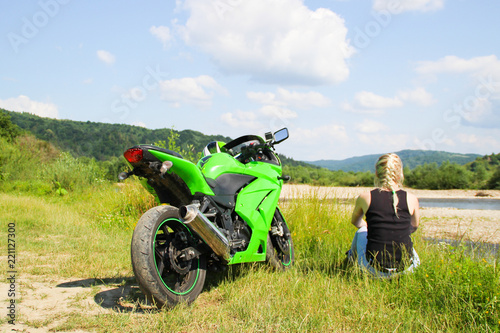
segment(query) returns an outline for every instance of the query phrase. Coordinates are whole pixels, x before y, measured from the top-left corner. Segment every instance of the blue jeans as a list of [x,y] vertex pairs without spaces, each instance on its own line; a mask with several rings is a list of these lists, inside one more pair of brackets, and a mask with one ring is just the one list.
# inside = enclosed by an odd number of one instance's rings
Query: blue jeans
[[[351,247],[351,248],[348,252],[348,256],[349,260],[356,261],[360,267],[371,275],[378,278],[389,278],[399,274],[395,272],[382,272],[372,267],[366,258],[367,238],[367,227],[361,227],[355,234]],[[402,273],[408,273],[413,271],[416,267],[420,265],[420,261],[417,253],[413,247],[413,254],[411,260],[411,265],[405,269]]]

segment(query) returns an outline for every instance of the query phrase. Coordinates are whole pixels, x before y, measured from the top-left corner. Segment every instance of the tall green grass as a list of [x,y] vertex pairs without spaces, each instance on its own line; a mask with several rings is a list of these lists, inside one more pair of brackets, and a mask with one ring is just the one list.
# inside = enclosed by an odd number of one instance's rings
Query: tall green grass
[[[154,204],[151,197],[134,180],[118,187],[105,184],[63,197],[0,193],[1,225],[15,221],[18,231],[20,271],[25,276],[48,281],[55,278],[108,280],[114,278],[132,283],[132,291],[120,305],[120,311],[103,311],[98,315],[90,315],[76,308],[72,314],[64,316],[51,328],[56,331],[84,330],[102,332],[337,332],[496,332],[500,329],[499,299],[500,277],[497,257],[483,257],[478,254],[471,254],[462,246],[451,246],[423,241],[418,231],[413,237],[422,264],[415,272],[389,281],[372,279],[364,275],[355,267],[344,264],[345,253],[356,229],[349,224],[352,202],[330,200],[313,193],[279,203],[292,232],[296,254],[296,265],[287,272],[276,272],[261,264],[248,264],[232,267],[226,272],[210,279],[200,297],[190,306],[181,305],[172,309],[154,310],[143,303],[144,299],[133,282],[129,250],[132,231],[139,216]],[[3,229],[0,237],[6,239]]]
[[51,194],[64,195],[72,191],[82,191],[91,186],[95,186],[106,181],[106,170],[93,159],[85,158],[75,158],[70,153],[60,151],[50,143],[36,139],[32,135],[18,137],[14,143],[7,142],[4,138],[0,138],[0,190],[7,192],[29,193],[42,196]]

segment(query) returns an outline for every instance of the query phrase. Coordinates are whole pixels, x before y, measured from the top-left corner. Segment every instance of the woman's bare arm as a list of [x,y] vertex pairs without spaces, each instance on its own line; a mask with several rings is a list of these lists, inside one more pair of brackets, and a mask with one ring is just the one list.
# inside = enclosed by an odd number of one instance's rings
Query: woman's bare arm
[[370,192],[368,192],[361,194],[357,199],[355,205],[352,215],[351,222],[355,227],[360,228],[367,225],[366,221],[363,219],[369,206],[371,198],[370,196]]
[[407,193],[407,202],[409,211],[411,215],[411,224],[412,226],[416,231],[417,227],[418,229],[420,216],[419,211],[419,205],[418,198],[412,194],[411,193]]

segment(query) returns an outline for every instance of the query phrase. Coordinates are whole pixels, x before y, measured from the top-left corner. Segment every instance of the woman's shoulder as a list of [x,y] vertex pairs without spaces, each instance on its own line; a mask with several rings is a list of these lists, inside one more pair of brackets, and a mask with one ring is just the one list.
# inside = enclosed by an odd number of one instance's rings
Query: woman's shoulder
[[358,199],[360,199],[365,200],[365,201],[370,199],[371,197],[371,192],[373,191],[364,191],[366,192],[362,192],[358,197]]
[[408,207],[411,213],[415,212],[414,211],[419,209],[419,202],[417,197],[413,194],[407,191],[405,191],[407,195],[407,199],[406,199]]
[[414,200],[418,201],[418,198],[412,193],[406,190],[404,190],[402,191],[406,192],[407,198],[410,200]]
[[363,209],[363,210],[365,213],[370,205],[371,199],[371,192],[369,191],[365,192],[364,192],[359,195],[356,200],[356,206],[357,206]]

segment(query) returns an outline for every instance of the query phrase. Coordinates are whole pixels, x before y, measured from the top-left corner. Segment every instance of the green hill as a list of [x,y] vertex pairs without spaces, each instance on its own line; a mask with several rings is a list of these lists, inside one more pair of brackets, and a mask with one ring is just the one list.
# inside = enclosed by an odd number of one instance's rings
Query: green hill
[[[119,156],[129,147],[139,144],[149,144],[163,140],[168,141],[171,129],[167,128],[153,130],[137,126],[121,124],[114,124],[53,119],[41,117],[27,113],[12,112],[3,110],[9,114],[12,122],[24,130],[31,132],[36,138],[50,142],[63,151],[68,151],[77,156],[93,157],[97,160],[105,160]],[[201,151],[208,142],[216,140],[227,142],[232,139],[219,135],[213,136],[190,130],[176,131],[179,135],[178,142],[182,148],[192,145],[196,151]]]

